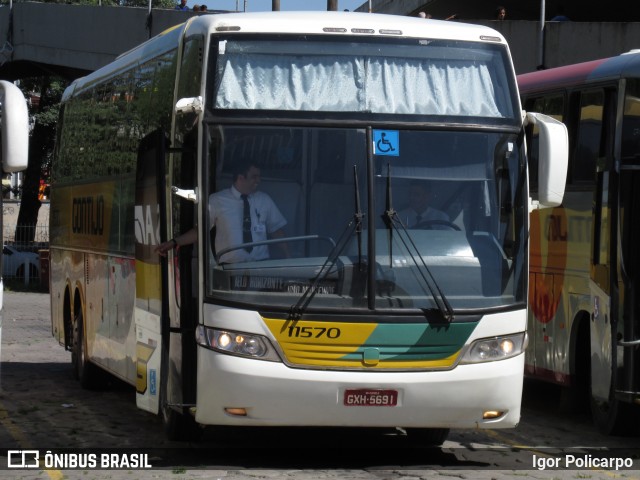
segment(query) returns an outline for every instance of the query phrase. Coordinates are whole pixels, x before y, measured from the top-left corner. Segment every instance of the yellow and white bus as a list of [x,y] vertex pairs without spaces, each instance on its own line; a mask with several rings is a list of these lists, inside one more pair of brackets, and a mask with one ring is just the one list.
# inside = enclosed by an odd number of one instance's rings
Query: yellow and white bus
[[[560,207],[534,213],[531,220],[531,244],[529,332],[531,339],[526,355],[526,375],[567,386],[568,399],[590,408],[595,423],[602,432],[609,434],[638,433],[640,426],[640,320],[636,277],[640,263],[638,252],[640,225],[635,214],[640,201],[636,193],[640,193],[639,131],[640,105],[640,52],[631,52],[620,56],[526,74],[518,77],[524,107],[535,109],[567,124],[570,142],[569,167],[564,201]],[[535,145],[528,160],[536,165]]]
[[[561,203],[566,169],[566,128],[553,118],[522,112],[509,48],[501,34],[485,27],[383,15],[337,12],[268,12],[200,16],[161,34],[69,86],[63,98],[51,186],[51,287],[53,334],[70,352],[79,380],[89,387],[101,368],[136,386],[138,406],[162,415],[171,438],[197,433],[201,425],[399,427],[428,443],[442,443],[449,428],[507,428],[519,423],[526,338],[529,210]],[[261,190],[269,194],[286,219],[285,236],[260,243],[273,250],[268,259],[227,264],[211,246],[216,232],[207,213],[210,194],[230,188],[234,166],[247,157],[258,163],[262,177]],[[413,181],[429,185],[434,206],[451,219],[408,227],[402,215]],[[528,193],[524,123],[541,126],[540,197],[531,201]],[[199,242],[158,257],[155,246],[195,227]],[[277,256],[278,244],[286,243],[288,256]]]

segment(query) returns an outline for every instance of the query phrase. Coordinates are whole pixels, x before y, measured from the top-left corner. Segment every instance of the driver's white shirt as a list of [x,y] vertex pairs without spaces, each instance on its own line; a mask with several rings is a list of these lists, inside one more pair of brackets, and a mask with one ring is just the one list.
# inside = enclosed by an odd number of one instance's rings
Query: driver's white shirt
[[[210,228],[216,226],[215,247],[217,253],[229,247],[243,243],[243,230],[242,230],[244,206],[241,193],[232,185],[230,188],[211,194],[208,202],[210,221]],[[270,234],[284,227],[287,222],[269,195],[263,192],[258,191],[248,196],[252,222],[252,240],[256,242],[266,240]],[[243,247],[224,254],[217,260],[221,263],[233,263],[269,259],[268,245],[253,246],[252,252],[247,252]]]

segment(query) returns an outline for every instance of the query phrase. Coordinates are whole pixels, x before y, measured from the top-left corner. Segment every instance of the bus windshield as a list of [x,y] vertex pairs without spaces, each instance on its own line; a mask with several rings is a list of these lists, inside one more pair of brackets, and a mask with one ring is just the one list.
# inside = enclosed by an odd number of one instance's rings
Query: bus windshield
[[[520,137],[512,133],[450,130],[393,130],[276,126],[218,125],[208,126],[208,176],[209,212],[205,224],[214,241],[206,247],[206,294],[217,303],[231,302],[288,309],[303,296],[309,297],[308,310],[328,308],[436,309],[433,282],[455,310],[475,310],[523,305],[525,292],[524,218],[526,189]],[[258,192],[268,195],[279,215],[273,224],[271,206],[252,202],[248,221],[254,234],[249,246],[240,236],[232,246],[216,224],[216,212],[211,212],[212,198],[218,194],[233,198],[234,168],[249,157],[260,173]],[[242,200],[236,191],[235,204],[238,230],[242,230],[243,214]],[[376,143],[373,156],[367,153],[367,135]],[[283,231],[284,237],[272,238],[275,229]],[[429,273],[434,278],[430,285],[424,280]]]
[[284,38],[279,37],[267,39],[230,39],[217,41],[216,76],[212,107],[219,112],[232,110],[308,112],[347,112],[351,114],[415,115],[456,118],[460,122],[483,119],[503,123],[518,123],[518,101],[507,52],[503,45],[446,40],[415,39],[390,43],[375,39],[346,42],[342,39]]

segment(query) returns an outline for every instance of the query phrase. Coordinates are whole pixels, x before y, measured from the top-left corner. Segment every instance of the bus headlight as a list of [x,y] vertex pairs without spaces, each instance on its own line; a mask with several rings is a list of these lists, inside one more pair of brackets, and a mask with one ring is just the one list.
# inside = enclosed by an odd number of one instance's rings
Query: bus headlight
[[263,336],[207,327],[200,325],[196,330],[196,342],[202,346],[223,353],[271,361],[280,361],[279,357],[274,349],[268,339]]
[[480,339],[473,342],[462,358],[461,363],[465,364],[487,362],[506,359],[516,356],[524,352],[527,344],[527,336],[525,332],[517,334],[490,338]]

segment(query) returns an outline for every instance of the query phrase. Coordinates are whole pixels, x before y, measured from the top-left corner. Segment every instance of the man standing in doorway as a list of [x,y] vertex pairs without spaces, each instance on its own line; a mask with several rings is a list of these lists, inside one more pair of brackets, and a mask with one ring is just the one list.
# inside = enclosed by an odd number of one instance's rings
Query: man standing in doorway
[[[215,252],[223,252],[218,259],[218,263],[232,263],[264,260],[270,257],[268,245],[251,245],[251,243],[259,242],[272,238],[284,238],[283,227],[288,223],[269,195],[258,190],[261,179],[259,167],[251,160],[237,162],[233,169],[233,184],[228,188],[210,195],[208,204],[210,227],[215,229]],[[158,246],[156,250],[161,256],[173,248],[195,243],[197,239],[197,231],[193,229]],[[275,244],[281,248],[283,256],[288,256],[285,242]],[[245,244],[245,246],[224,252],[228,248]]]

